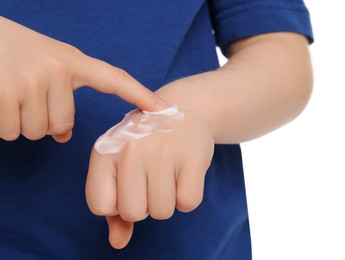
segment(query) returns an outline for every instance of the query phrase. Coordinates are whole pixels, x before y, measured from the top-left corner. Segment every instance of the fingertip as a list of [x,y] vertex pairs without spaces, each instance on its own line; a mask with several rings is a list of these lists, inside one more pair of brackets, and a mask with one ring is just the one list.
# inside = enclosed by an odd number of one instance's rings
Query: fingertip
[[156,95],[155,102],[155,111],[160,111],[168,108],[169,106],[169,104],[161,97],[157,94],[154,95]]
[[127,99],[128,102],[132,103],[138,107],[139,109],[150,112],[155,112],[163,110],[169,108],[170,106],[162,97],[143,86],[144,92],[143,90],[143,95],[139,95],[136,97],[133,96],[131,100]]

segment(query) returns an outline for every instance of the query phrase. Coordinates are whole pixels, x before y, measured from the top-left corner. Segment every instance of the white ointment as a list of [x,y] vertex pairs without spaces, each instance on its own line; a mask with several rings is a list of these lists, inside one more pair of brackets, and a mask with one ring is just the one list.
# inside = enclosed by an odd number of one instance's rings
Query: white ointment
[[121,152],[130,141],[137,140],[156,133],[166,133],[172,131],[170,123],[176,120],[183,120],[184,114],[179,111],[178,107],[175,105],[164,110],[155,112],[142,111],[138,109],[136,109],[128,113],[121,122],[109,129],[106,133],[99,137],[94,146],[94,149],[101,154],[115,154]]

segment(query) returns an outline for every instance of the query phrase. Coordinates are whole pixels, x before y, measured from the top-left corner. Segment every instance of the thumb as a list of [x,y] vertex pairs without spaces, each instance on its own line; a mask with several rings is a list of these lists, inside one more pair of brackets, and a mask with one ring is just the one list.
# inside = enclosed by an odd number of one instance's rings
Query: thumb
[[121,249],[125,247],[129,242],[133,233],[134,223],[132,222],[128,222],[124,220],[118,215],[116,216],[107,216],[106,219],[108,224],[109,232],[109,241],[112,247],[116,248],[117,249]]
[[73,76],[73,91],[83,86],[88,86],[98,91],[109,94],[114,94],[135,105],[143,110],[150,111],[157,111],[162,110],[168,107],[168,104],[159,96],[146,88],[131,76],[124,70],[113,66],[103,61],[93,58],[81,53],[77,58],[72,61],[73,68],[77,68]]

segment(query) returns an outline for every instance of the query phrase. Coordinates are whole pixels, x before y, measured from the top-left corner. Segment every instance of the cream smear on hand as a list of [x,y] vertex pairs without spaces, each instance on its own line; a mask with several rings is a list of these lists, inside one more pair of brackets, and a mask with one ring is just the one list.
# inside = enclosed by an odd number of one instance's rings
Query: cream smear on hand
[[155,112],[142,111],[138,109],[133,110],[125,115],[124,119],[119,123],[108,130],[103,135],[99,137],[94,146],[94,149],[100,154],[115,154],[120,152],[124,149],[128,142],[146,137],[155,133],[165,133],[173,131],[171,130],[170,123],[177,120],[182,120],[184,116],[184,113],[180,112],[177,106],[175,105],[164,110]]

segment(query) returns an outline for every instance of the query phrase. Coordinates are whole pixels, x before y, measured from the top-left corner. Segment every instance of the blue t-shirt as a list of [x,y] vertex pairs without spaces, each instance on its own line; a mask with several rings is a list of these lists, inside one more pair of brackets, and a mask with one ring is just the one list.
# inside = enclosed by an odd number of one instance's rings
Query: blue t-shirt
[[[149,218],[136,224],[133,237],[128,246],[122,250],[114,250],[108,242],[105,218],[94,216],[89,212],[84,195],[84,189],[90,152],[96,138],[122,118],[133,106],[114,96],[99,93],[89,88],[83,88],[75,91],[76,117],[73,139],[65,144],[58,144],[48,137],[38,141],[29,141],[22,137],[13,143],[0,140],[0,259],[165,259],[223,259],[246,260],[251,259],[250,237],[240,145],[216,145],[214,157],[206,177],[203,203],[193,212],[185,214],[176,211],[171,220],[157,221]],[[135,0],[73,0],[69,1],[53,0],[0,0],[1,15],[42,33],[75,46],[88,55],[101,59],[124,69],[146,86],[153,90],[175,79],[215,69],[219,66],[215,50],[216,43],[224,50],[227,45],[238,39],[262,33],[288,31],[304,34],[312,42],[312,33],[308,13],[302,0],[153,0],[149,1]]]

